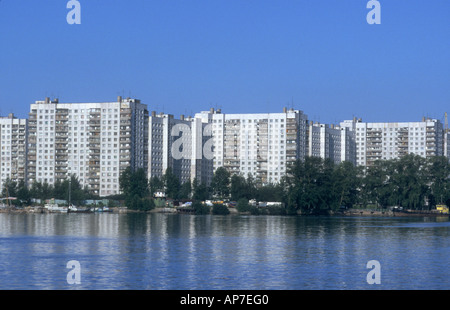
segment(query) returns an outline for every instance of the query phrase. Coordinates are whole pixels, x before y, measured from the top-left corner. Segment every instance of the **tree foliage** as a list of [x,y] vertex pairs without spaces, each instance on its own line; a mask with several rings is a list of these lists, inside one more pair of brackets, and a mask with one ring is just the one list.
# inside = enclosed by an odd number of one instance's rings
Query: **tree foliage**
[[199,183],[197,179],[195,178],[192,185],[192,198],[195,200],[204,201],[210,198],[211,190],[205,183]]
[[214,204],[212,208],[212,214],[219,215],[228,215],[230,212],[228,208],[225,205],[221,204]]
[[174,199],[179,199],[181,186],[180,182],[177,176],[173,173],[172,168],[168,167],[170,168],[167,168],[164,175],[163,176],[163,184],[164,182],[166,196],[171,198]]
[[413,210],[430,208],[439,203],[444,203],[450,199],[450,165],[448,159],[443,157],[434,157],[427,159],[411,153],[399,159],[377,161],[365,170],[361,167],[356,167],[350,163],[345,162],[334,164],[327,160],[316,157],[308,157],[303,160],[298,160],[289,170],[286,178],[287,186],[287,192],[285,199],[288,210],[310,214],[321,213],[336,210],[340,207],[345,207],[349,208],[358,205],[366,206],[370,204],[383,208],[391,206],[399,206]]
[[86,199],[95,198],[97,197],[92,196],[86,188],[82,188],[78,178],[74,175],[70,175],[70,187],[68,178],[63,181],[58,181],[51,185],[46,182],[42,183],[34,181],[29,188],[23,179],[17,183],[16,181],[6,180],[2,189],[2,196],[16,197],[18,199],[12,202],[16,205],[31,204],[31,198],[38,199],[43,201],[52,198],[69,201],[69,189],[72,202],[78,205],[82,205]]
[[211,187],[214,195],[215,195],[220,198],[228,198],[230,191],[229,184],[230,186],[230,173],[223,167],[219,167],[215,172],[213,177],[212,180]]
[[133,210],[146,211],[151,210],[154,206],[153,200],[149,196],[150,193],[148,183],[147,176],[144,169],[137,169],[136,171],[132,171],[129,167],[124,170],[120,176],[119,180],[120,188],[123,193],[125,197],[125,203],[128,208]]

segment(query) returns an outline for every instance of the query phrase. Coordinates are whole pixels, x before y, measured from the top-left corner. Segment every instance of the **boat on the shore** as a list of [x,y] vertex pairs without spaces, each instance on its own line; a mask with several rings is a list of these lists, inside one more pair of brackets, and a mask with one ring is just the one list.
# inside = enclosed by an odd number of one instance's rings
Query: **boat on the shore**
[[68,207],[60,206],[57,204],[45,204],[43,208],[49,212],[56,213],[67,213],[68,211]]
[[112,211],[109,207],[105,206],[101,207],[97,207],[93,209],[95,210],[92,211],[97,212],[112,212]]
[[93,211],[89,208],[83,207],[77,207],[74,205],[70,205],[68,208],[68,212],[71,213],[89,213]]
[[391,207],[391,210],[394,216],[439,216],[448,215],[448,207],[442,205],[438,205],[436,209],[426,210],[416,210],[406,209],[397,206]]

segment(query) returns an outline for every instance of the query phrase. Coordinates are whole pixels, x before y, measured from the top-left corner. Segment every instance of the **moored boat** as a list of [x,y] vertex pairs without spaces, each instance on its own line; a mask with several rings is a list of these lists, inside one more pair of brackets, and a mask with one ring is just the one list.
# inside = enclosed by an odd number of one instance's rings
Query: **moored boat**
[[48,210],[50,212],[67,213],[68,211],[68,207],[60,206],[57,204],[45,204],[44,207],[44,209]]

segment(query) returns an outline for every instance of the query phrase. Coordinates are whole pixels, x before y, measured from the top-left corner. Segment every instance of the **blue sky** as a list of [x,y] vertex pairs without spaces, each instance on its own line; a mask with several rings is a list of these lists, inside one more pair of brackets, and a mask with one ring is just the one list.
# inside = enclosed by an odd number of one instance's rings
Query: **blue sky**
[[303,110],[311,120],[334,124],[357,115],[365,121],[419,121],[423,115],[443,120],[444,112],[450,112],[450,2],[446,0],[381,0],[381,25],[370,25],[366,22],[367,0],[81,0],[81,25],[69,25],[66,21],[68,0],[0,0],[0,116],[13,112],[20,117],[27,117],[30,103],[48,97],[59,98],[61,102],[81,102],[114,101],[118,95],[142,99],[150,111],[190,115],[212,107],[221,109],[226,113],[281,112],[284,106]]

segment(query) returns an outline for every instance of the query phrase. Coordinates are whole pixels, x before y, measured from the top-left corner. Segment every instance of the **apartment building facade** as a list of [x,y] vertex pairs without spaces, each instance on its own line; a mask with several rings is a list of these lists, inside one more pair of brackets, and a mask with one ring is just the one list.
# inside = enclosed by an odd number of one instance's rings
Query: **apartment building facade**
[[315,123],[311,121],[308,126],[308,156],[326,158],[331,159],[334,163],[338,164],[344,161],[348,161],[354,164],[356,159],[354,155],[355,149],[355,145],[352,141],[353,133],[348,128],[337,126],[332,124],[328,125],[328,124]]
[[179,119],[170,114],[152,112],[149,118],[149,149],[148,178],[156,177],[161,178],[165,173],[167,168],[171,168],[173,173],[178,177],[181,183],[196,180],[201,183],[210,184],[213,172],[212,163],[212,157],[204,153],[208,144],[208,140],[211,139],[211,133],[208,129],[208,124],[198,119],[181,115]]
[[349,130],[354,132],[356,148],[356,161],[357,165],[366,166],[371,166],[377,160],[384,160],[399,158],[408,154],[414,154],[419,155],[425,158],[444,155],[444,135],[443,126],[440,121],[435,119],[423,118],[421,122],[373,123],[364,123],[361,119],[353,119],[355,120],[341,122],[340,126],[349,128]]
[[15,114],[10,114],[6,117],[0,117],[0,148],[1,152],[0,161],[0,192],[7,179],[18,183],[25,180],[26,174],[26,164],[27,142],[27,133],[28,119],[19,119],[13,116]]
[[57,100],[51,100],[47,98],[43,101],[37,101],[30,106],[27,169],[27,179],[29,187],[34,181],[51,184],[64,180],[73,174],[77,176],[82,186],[88,188],[91,193],[101,196],[107,196],[119,193],[119,176],[128,166],[133,169],[142,168],[147,169],[148,155],[148,112],[146,106],[136,99],[124,99],[119,96],[116,102],[86,103],[61,103]]
[[173,115],[148,113],[147,107],[137,99],[119,97],[113,102],[81,103],[64,103],[47,98],[30,105],[29,119],[18,119],[11,114],[7,117],[0,117],[0,189],[8,178],[19,183],[23,179],[30,187],[34,181],[51,184],[64,180],[73,174],[77,176],[82,186],[99,196],[120,194],[119,181],[120,174],[129,166],[133,169],[142,168],[148,171],[148,178],[155,176],[161,177],[169,166],[182,182],[197,180],[210,185],[215,169],[223,166],[231,173],[254,177],[257,182],[263,184],[279,182],[294,161],[309,156],[329,158],[335,162],[349,161],[356,165],[371,166],[377,160],[398,158],[411,153],[427,158],[434,156],[450,156],[450,134],[439,120],[426,118],[418,122],[365,123],[361,119],[345,120],[338,126],[310,122],[302,111],[284,108],[282,113],[227,114],[215,109],[198,113],[193,117],[175,119]]
[[218,110],[212,109],[196,114],[195,118],[202,118],[202,122],[212,124],[213,150],[213,167],[214,171],[219,167],[223,166],[232,174],[240,174],[246,177],[250,175],[254,177],[256,181],[263,184],[279,182],[286,172],[287,167],[297,159],[307,155],[307,117],[302,111],[290,109],[284,109],[282,113],[240,114],[225,114]]

